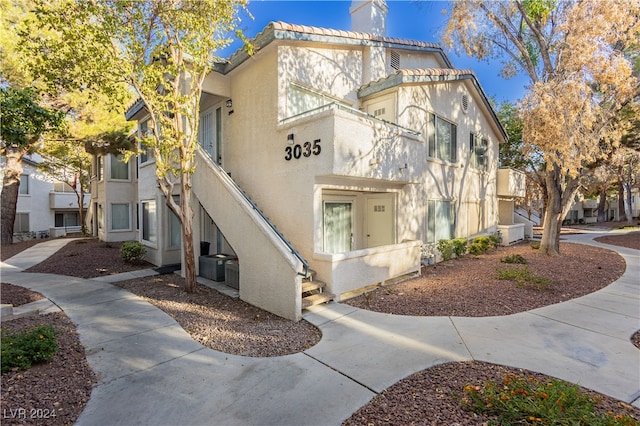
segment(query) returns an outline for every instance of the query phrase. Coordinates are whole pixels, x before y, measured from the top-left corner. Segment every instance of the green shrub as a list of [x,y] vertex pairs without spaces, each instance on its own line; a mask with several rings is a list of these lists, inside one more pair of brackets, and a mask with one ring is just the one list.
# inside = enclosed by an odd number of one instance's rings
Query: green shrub
[[146,249],[142,243],[135,241],[126,242],[121,245],[120,250],[121,256],[123,260],[127,263],[132,264],[140,263],[143,259],[146,252]]
[[516,264],[525,264],[528,262],[527,261],[522,255],[518,254],[514,254],[514,255],[507,256],[501,259],[502,264],[503,263]]
[[476,413],[483,413],[496,416],[498,420],[490,421],[489,425],[543,424],[564,425],[606,425],[617,426],[638,424],[631,416],[609,412],[598,412],[596,400],[584,392],[576,385],[555,379],[547,381],[541,381],[534,377],[528,377],[521,375],[507,374],[501,382],[487,381],[481,386],[468,384],[463,388],[464,395],[462,399],[463,406]]
[[56,339],[56,331],[50,326],[41,326],[34,329],[23,331],[19,333],[6,335],[1,331],[1,371],[3,374],[14,369],[24,370],[30,368],[33,364],[47,361],[51,359],[59,349]]
[[502,269],[498,268],[496,278],[500,280],[511,280],[516,282],[516,287],[521,288],[532,288],[538,290],[548,290],[553,285],[553,281],[550,279],[533,275],[526,265],[522,269],[514,268],[506,268]]
[[453,252],[456,256],[457,257],[461,257],[465,255],[467,251],[467,246],[468,242],[466,238],[457,238],[452,240],[453,248]]
[[490,236],[483,236],[474,238],[469,246],[469,253],[476,255],[484,254],[490,249],[497,247],[499,243],[499,237],[495,235]]
[[533,250],[538,250],[540,247],[540,242],[532,242],[530,245]]
[[452,240],[443,239],[438,241],[437,246],[438,251],[441,253],[442,258],[446,261],[451,259],[453,255],[454,251],[454,247],[453,240]]

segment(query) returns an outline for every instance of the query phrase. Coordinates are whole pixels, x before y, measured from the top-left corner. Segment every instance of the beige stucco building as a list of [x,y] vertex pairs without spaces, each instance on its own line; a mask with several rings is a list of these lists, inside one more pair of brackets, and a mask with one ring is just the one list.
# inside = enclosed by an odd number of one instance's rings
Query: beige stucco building
[[[195,247],[202,241],[210,243],[212,253],[231,253],[239,260],[239,292],[241,299],[287,318],[299,320],[304,303],[315,298],[302,298],[315,282],[325,283],[324,292],[339,301],[366,287],[421,271],[422,245],[453,237],[469,237],[496,232],[499,220],[497,176],[498,145],[507,137],[473,71],[455,69],[442,49],[436,44],[387,37],[384,31],[387,6],[383,0],[374,0],[352,3],[352,32],[272,22],[254,39],[255,55],[239,51],[211,72],[203,87],[199,136],[201,148],[194,177]],[[130,169],[130,195],[131,233],[121,232],[121,236],[142,241],[148,248],[149,260],[159,265],[180,261],[179,232],[154,182],[153,158],[139,158],[136,170]],[[137,120],[142,133],[147,125],[143,103],[137,103],[128,110],[128,119]],[[521,191],[506,184],[502,198],[508,200]],[[95,203],[109,205],[108,187],[105,199]]]

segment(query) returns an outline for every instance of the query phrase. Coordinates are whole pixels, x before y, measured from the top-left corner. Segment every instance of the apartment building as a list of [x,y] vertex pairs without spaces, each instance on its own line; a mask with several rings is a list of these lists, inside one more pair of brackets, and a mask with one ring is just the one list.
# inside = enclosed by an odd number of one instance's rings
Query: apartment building
[[[36,154],[24,156],[22,161],[23,169],[20,180],[19,192],[16,207],[16,216],[14,224],[14,239],[19,240],[49,237],[59,237],[67,234],[80,232],[81,225],[78,207],[78,200],[74,189],[54,176],[39,169],[38,164],[42,162],[42,158]],[[84,208],[88,209],[90,197],[90,193],[84,193]],[[4,167],[4,158],[2,158],[2,167]]]
[[[385,18],[388,6],[384,0],[354,1],[351,8],[352,29],[347,31],[273,22],[254,38],[255,54],[250,56],[241,50],[216,67],[203,84],[197,165],[193,179],[195,248],[209,246],[211,253],[226,253],[238,259],[240,299],[292,320],[299,320],[305,305],[328,299],[343,300],[366,288],[420,272],[424,245],[453,237],[469,237],[497,232],[498,225],[521,232],[507,212],[500,214],[499,199],[512,207],[512,200],[523,193],[524,181],[515,171],[500,172],[506,184],[498,186],[498,146],[507,136],[473,71],[456,69],[438,44],[388,37],[385,32]],[[100,218],[94,226],[101,238],[137,239],[147,246],[149,261],[158,265],[180,262],[180,229],[155,183],[155,167],[152,156],[144,154],[129,164],[128,174],[116,182],[104,177],[105,188],[97,188],[93,203]],[[127,110],[127,119],[138,121],[138,132],[146,132],[147,115],[142,101]],[[96,160],[96,167],[112,168],[115,156]],[[122,185],[113,199],[108,183]]]

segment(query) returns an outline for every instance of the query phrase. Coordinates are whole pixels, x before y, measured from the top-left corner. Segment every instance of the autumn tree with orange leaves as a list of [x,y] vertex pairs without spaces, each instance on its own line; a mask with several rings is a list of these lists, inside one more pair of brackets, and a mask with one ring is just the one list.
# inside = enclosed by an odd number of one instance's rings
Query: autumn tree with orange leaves
[[630,58],[636,57],[640,31],[640,0],[517,0],[493,2],[474,0],[462,0],[453,3],[443,38],[445,44],[469,55],[485,60],[496,59],[501,61],[501,74],[507,78],[523,72],[530,78],[529,90],[519,107],[524,124],[523,135],[526,150],[543,153],[546,205],[540,251],[550,255],[559,255],[559,240],[562,221],[568,212],[580,185],[580,177],[601,158],[610,156],[618,148],[623,131],[616,118],[620,111],[639,97],[639,82]]

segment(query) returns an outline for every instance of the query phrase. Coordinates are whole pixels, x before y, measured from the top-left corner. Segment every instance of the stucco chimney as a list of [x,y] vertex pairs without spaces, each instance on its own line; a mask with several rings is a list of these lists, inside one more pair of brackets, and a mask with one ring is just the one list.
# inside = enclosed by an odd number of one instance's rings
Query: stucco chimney
[[388,11],[388,7],[385,0],[353,0],[350,9],[352,27],[352,31],[369,33],[381,36],[386,36],[386,16]]

